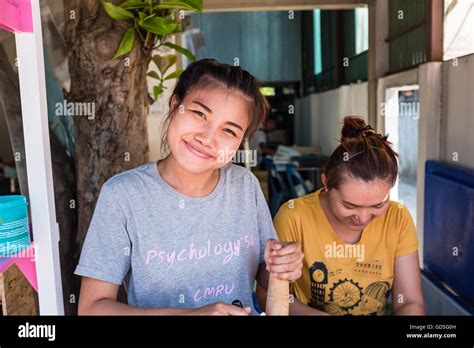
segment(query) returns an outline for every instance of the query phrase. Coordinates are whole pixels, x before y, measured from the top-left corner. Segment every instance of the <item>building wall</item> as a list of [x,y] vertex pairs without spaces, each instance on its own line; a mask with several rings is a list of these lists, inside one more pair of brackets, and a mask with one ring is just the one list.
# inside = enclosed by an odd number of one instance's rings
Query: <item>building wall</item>
[[[309,136],[309,144],[319,151],[322,155],[329,155],[337,147],[340,137],[343,120],[345,116],[359,116],[368,121],[368,84],[365,82],[360,84],[346,85],[326,92],[314,94],[301,99],[301,109],[302,121],[306,126],[308,115],[310,115],[309,132],[301,131],[295,135],[303,134],[303,139],[307,142]],[[296,124],[296,129],[301,128]]]
[[316,103],[312,103],[313,97],[311,96],[307,96],[300,99],[295,99],[295,121],[294,125],[295,135],[294,137],[295,141],[295,145],[300,146],[311,146],[312,142],[312,128],[314,127],[312,119],[312,116],[315,112]]
[[474,0],[464,0],[460,1],[454,0],[444,0],[444,7],[445,12],[444,23],[444,35],[443,39],[444,49],[444,59],[446,60],[474,53]]
[[458,58],[456,66],[456,61],[447,61],[443,63],[442,70],[443,81],[442,86],[441,133],[440,154],[442,160],[474,169],[474,59],[474,54]]

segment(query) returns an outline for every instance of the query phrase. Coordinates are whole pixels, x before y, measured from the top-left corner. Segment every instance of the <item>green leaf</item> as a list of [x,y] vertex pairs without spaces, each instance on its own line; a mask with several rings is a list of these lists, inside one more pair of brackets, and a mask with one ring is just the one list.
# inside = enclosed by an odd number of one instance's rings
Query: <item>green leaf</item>
[[169,54],[165,56],[162,56],[157,54],[152,57],[153,62],[155,63],[162,75],[164,75],[169,68],[175,64],[177,60],[177,56],[173,54]]
[[154,100],[156,101],[158,99],[159,93],[160,95],[163,91],[163,89],[162,85],[158,85],[160,86],[154,86],[153,88],[153,92]]
[[146,6],[144,2],[140,0],[129,0],[120,4],[119,7],[121,7],[127,9],[135,9],[142,8]]
[[182,31],[182,29],[180,24],[179,23],[175,30],[172,31],[171,34],[175,34],[183,32]]
[[135,35],[134,28],[129,28],[124,34],[119,45],[119,47],[116,52],[113,58],[115,59],[116,58],[126,54],[130,52],[133,48],[134,43],[135,39]]
[[169,18],[159,17],[155,17],[138,24],[144,29],[157,35],[163,35],[171,33],[175,30],[179,23]]
[[188,50],[182,47],[169,42],[164,43],[165,46],[172,48],[184,55],[192,61],[196,61],[196,57]]
[[196,10],[198,11],[202,11],[203,7],[203,1],[201,0],[182,0],[182,1],[191,6]]
[[160,71],[161,73],[162,65],[163,65],[162,58],[160,55],[154,55],[153,57],[152,55],[152,60],[158,68]]
[[149,71],[151,72],[147,73],[147,76],[154,78],[158,80],[160,80],[160,78],[156,71]]
[[150,19],[156,16],[156,13],[153,13],[149,15],[144,19],[145,21]]
[[164,80],[172,79],[177,78],[181,75],[184,70],[177,70],[171,73],[167,76],[166,76]]
[[168,63],[163,70],[162,73],[164,75],[170,67],[174,65],[177,61],[177,56],[173,54],[170,54],[166,56]]
[[125,9],[108,2],[103,2],[103,6],[108,15],[113,19],[118,20],[133,19],[134,15],[130,12]]
[[195,8],[188,4],[184,2],[178,1],[174,1],[172,2],[164,2],[154,6],[153,11],[157,10],[166,9],[176,9],[192,11],[197,11]]

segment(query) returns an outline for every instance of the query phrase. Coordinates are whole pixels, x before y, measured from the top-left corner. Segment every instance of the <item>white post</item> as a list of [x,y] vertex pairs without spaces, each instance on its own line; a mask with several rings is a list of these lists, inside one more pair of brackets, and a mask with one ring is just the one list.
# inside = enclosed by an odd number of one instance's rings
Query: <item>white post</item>
[[35,248],[36,269],[37,273],[39,306],[41,315],[64,315],[63,298],[58,246],[59,238],[59,229],[56,220],[51,158],[49,134],[42,35],[40,7],[39,0],[31,0],[34,33],[15,33],[17,54],[23,123],[28,182]]

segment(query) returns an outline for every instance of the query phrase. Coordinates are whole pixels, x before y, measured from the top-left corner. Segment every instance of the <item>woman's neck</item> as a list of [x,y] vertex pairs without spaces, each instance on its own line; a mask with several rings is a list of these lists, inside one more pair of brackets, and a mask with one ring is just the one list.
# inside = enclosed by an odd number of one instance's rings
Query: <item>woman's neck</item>
[[332,212],[329,202],[328,197],[328,193],[325,191],[321,191],[319,195],[320,204],[331,226],[336,234],[345,242],[349,244],[355,244],[360,240],[363,230],[357,231],[351,230],[344,225]]
[[171,154],[163,160],[159,161],[157,165],[157,169],[161,177],[171,186],[177,191],[185,195],[192,197],[204,197],[211,193],[216,186],[219,180],[219,170],[214,170],[199,174],[192,173],[186,170],[178,164]]

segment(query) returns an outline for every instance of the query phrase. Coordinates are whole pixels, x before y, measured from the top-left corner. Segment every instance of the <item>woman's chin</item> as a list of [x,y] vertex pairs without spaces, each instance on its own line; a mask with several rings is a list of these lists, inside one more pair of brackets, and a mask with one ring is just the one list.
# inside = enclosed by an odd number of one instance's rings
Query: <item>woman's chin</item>
[[216,169],[216,164],[213,158],[209,158],[207,159],[188,156],[181,156],[178,158],[175,157],[179,165],[187,171],[194,174],[200,174]]

